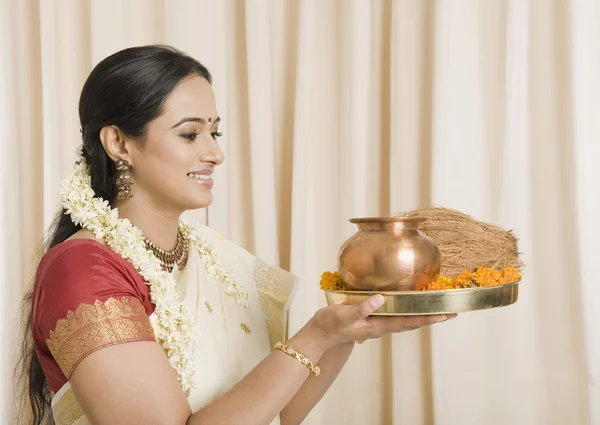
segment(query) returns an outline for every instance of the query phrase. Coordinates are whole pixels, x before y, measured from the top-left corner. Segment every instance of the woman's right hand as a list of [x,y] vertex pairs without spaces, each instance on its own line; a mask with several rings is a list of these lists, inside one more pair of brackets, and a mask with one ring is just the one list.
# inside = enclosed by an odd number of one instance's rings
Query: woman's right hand
[[409,331],[456,317],[456,314],[446,315],[398,316],[369,316],[384,304],[385,300],[383,296],[377,294],[355,305],[338,305],[330,306],[320,309],[307,324],[306,328],[311,329],[314,338],[322,345],[325,350],[336,345],[348,343],[355,341],[378,338],[387,334]]

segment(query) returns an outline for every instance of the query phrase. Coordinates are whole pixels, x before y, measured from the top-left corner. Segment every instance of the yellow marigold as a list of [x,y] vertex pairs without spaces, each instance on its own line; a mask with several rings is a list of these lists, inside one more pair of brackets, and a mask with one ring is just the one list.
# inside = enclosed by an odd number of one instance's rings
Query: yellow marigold
[[332,272],[326,271],[321,275],[320,286],[321,290],[329,291],[336,290],[347,290],[347,288],[343,282],[339,272]]
[[490,286],[496,286],[500,284],[500,280],[502,276],[502,272],[498,270],[492,269],[489,267],[479,267],[474,274],[474,279],[477,285],[481,287]]
[[439,290],[454,289],[453,283],[452,279],[449,278],[444,276],[438,276],[435,280],[425,287],[424,286],[423,290]]
[[454,278],[453,282],[453,286],[456,288],[467,288],[473,285],[474,283],[474,277],[472,272],[467,270],[461,273]]
[[478,286],[482,287],[489,286],[495,286],[503,284],[515,282],[521,279],[521,274],[516,268],[508,267],[501,271],[487,267],[480,267],[473,271],[467,270],[462,272],[452,280],[443,276],[438,276],[434,281],[423,287],[423,290],[438,290],[466,288],[474,286]]
[[500,279],[500,283],[504,284],[505,283],[510,283],[515,282],[521,279],[521,274],[516,268],[508,267],[502,271],[502,275]]

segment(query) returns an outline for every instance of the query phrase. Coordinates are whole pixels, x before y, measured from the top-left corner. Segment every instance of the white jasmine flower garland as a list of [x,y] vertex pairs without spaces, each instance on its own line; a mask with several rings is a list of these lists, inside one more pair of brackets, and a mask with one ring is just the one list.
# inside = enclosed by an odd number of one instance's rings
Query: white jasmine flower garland
[[[94,233],[97,238],[103,239],[107,246],[133,265],[149,286],[151,301],[155,307],[155,317],[150,318],[157,342],[162,346],[171,364],[176,371],[183,391],[190,389],[194,372],[194,366],[191,354],[196,329],[188,309],[179,298],[176,289],[176,282],[174,276],[162,269],[160,261],[151,251],[146,249],[142,232],[127,219],[120,219],[116,208],[111,208],[109,202],[96,197],[91,185],[91,179],[85,159],[80,155],[71,174],[63,183],[63,205],[75,224],[87,229]],[[180,228],[184,234],[197,248],[207,273],[220,285],[224,293],[233,297],[236,303],[244,307],[248,308],[248,294],[244,292],[235,279],[229,276],[210,247],[203,238],[198,224],[180,220]]]

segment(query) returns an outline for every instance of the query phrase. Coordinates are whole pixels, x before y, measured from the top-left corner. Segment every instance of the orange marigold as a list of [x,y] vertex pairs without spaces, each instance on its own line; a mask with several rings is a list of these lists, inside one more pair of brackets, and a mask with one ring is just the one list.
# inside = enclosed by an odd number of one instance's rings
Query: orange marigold
[[474,277],[472,272],[467,270],[461,273],[454,278],[453,283],[454,287],[459,288],[467,288],[473,285],[474,283]]
[[474,274],[474,279],[476,284],[481,287],[488,286],[496,286],[500,284],[500,280],[502,276],[502,272],[498,270],[492,269],[489,267],[479,267]]
[[339,272],[332,272],[326,271],[321,275],[320,286],[321,289],[326,291],[341,290],[347,290],[347,288],[342,280],[341,276],[340,276]]
[[497,286],[503,284],[515,282],[521,279],[521,274],[516,268],[508,267],[501,271],[487,267],[478,267],[475,271],[466,270],[459,274],[452,280],[443,276],[439,276],[432,282],[422,288],[424,290],[434,290],[457,289],[473,287]]
[[449,278],[444,276],[438,276],[435,280],[425,287],[424,286],[423,290],[439,290],[454,289],[453,283],[452,279]]
[[502,275],[500,279],[500,283],[504,284],[505,283],[510,283],[515,282],[521,279],[522,278],[521,274],[518,270],[518,269],[510,267],[506,267],[502,272]]
[[[473,271],[467,270],[462,272],[453,279],[441,275],[436,277],[433,281],[418,288],[424,290],[443,290],[467,288],[475,286],[485,287],[486,286],[495,286],[515,282],[521,279],[521,275],[517,268],[508,267],[503,270],[498,270],[482,266]],[[326,291],[346,291],[350,289],[344,283],[339,273],[326,271],[321,275],[320,288]]]

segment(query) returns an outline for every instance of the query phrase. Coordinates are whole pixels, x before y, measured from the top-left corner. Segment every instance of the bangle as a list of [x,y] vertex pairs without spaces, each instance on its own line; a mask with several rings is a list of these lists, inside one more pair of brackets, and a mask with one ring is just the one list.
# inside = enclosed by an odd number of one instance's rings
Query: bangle
[[274,349],[281,351],[290,356],[296,359],[301,363],[306,366],[309,370],[311,375],[315,376],[319,376],[321,372],[320,368],[316,365],[307,357],[286,345],[282,344],[281,342],[277,342],[274,346]]

